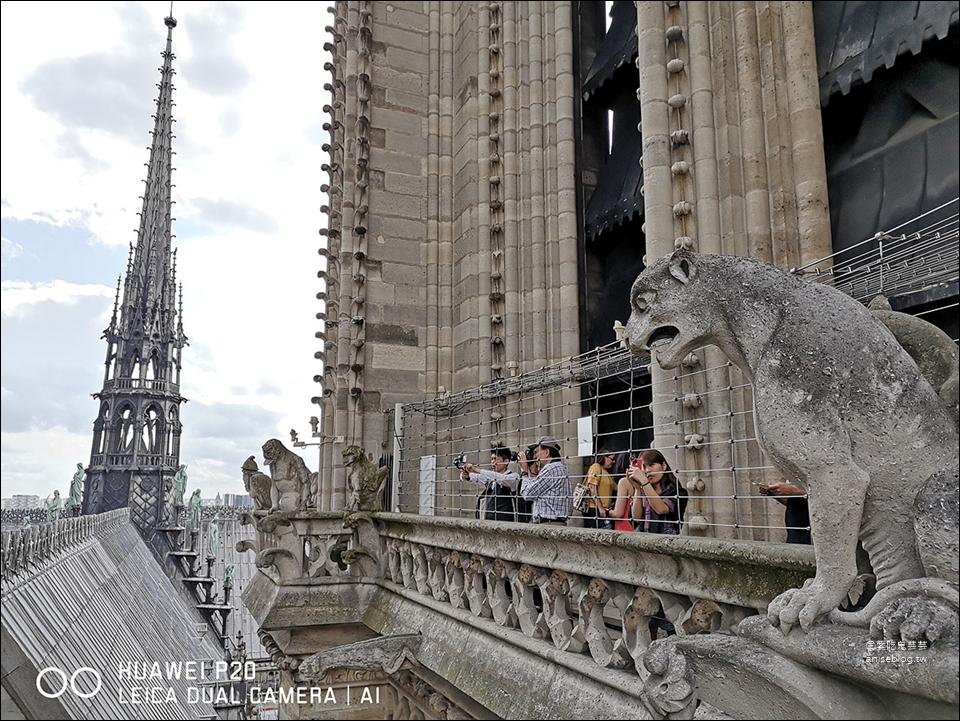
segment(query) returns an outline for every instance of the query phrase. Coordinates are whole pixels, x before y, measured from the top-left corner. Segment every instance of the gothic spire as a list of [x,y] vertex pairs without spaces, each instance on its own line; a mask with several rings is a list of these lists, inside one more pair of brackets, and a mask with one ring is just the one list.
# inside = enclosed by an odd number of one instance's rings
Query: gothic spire
[[182,350],[188,343],[181,324],[182,300],[172,243],[172,146],[173,70],[172,32],[177,23],[172,15],[165,18],[167,30],[152,137],[136,241],[130,247],[125,276],[104,338],[107,342],[102,390],[94,395],[99,404],[85,486],[84,513],[97,513],[129,506],[132,520],[154,538],[154,529],[175,527],[177,520],[173,478],[179,466],[181,425],[180,408],[185,401],[179,391]]
[[110,323],[104,334],[114,336],[117,332],[118,311],[121,285],[121,276],[118,275],[115,297]]
[[174,338],[176,334],[176,288],[173,273],[171,248],[172,234],[172,140],[174,76],[172,42],[172,32],[178,21],[169,15],[164,21],[168,30],[162,65],[152,139],[136,246],[133,250],[124,287],[120,332],[128,339],[138,338],[155,342]]

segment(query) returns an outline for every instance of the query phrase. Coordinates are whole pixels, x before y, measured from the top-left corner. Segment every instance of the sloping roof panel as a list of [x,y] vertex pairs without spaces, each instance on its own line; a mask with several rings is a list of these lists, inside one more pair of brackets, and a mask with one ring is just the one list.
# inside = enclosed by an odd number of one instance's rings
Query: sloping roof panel
[[632,89],[627,89],[619,95],[614,105],[614,132],[611,153],[598,177],[598,182],[583,214],[587,238],[594,238],[606,229],[643,213],[643,199],[641,193],[643,175],[641,163],[642,151],[642,136],[637,127],[639,120],[639,104]]
[[638,44],[636,28],[636,12],[634,3],[624,0],[617,0],[613,5],[611,13],[611,24],[599,47],[598,51],[583,83],[582,96],[584,100],[589,99],[606,81],[610,79],[618,68],[634,59],[638,52]]
[[950,27],[960,20],[960,2],[953,1],[883,2],[872,0],[858,0],[845,2],[814,2],[813,7],[821,102],[825,107],[834,93],[847,94],[857,83],[868,82],[879,67],[893,67],[898,56],[908,51],[916,55],[925,40],[935,37],[942,39],[947,35]]

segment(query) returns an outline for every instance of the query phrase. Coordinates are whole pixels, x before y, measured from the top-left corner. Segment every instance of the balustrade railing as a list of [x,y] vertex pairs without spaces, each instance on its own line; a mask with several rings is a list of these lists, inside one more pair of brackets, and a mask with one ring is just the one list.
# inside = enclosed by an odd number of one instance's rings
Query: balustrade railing
[[115,530],[125,525],[129,518],[129,508],[122,508],[95,515],[65,518],[51,522],[2,531],[2,556],[0,560],[0,576],[4,592],[28,578],[49,561],[57,557],[67,550],[95,537]]
[[179,465],[179,458],[173,455],[157,454],[138,454],[134,457],[133,455],[117,453],[94,454],[91,458],[91,466],[105,465],[116,466],[122,466],[159,467],[163,466],[175,468]]
[[811,547],[765,544],[762,550],[753,542],[563,528],[378,512],[372,522],[360,521],[361,534],[343,527],[341,515],[313,514],[290,518],[290,524],[259,535],[257,564],[280,585],[303,585],[329,577],[356,577],[450,615],[467,611],[480,623],[509,630],[529,639],[542,639],[564,653],[588,654],[598,666],[628,670],[657,636],[657,628],[671,623],[678,635],[734,631],[741,620],[764,609],[773,598],[788,588],[799,586],[816,571]]
[[142,389],[163,392],[167,391],[177,393],[179,392],[179,385],[175,383],[158,379],[144,379],[117,378],[108,380],[104,384],[104,391],[117,390]]

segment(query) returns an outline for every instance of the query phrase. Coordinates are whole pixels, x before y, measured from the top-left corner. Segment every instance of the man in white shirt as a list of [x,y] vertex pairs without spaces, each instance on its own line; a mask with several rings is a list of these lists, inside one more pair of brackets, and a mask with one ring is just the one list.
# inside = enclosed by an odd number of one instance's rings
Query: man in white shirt
[[491,450],[491,469],[483,469],[471,463],[463,464],[461,475],[462,480],[484,486],[484,511],[482,516],[485,520],[516,521],[516,499],[515,492],[520,482],[519,474],[507,469],[511,459],[511,453],[506,447],[498,446]]

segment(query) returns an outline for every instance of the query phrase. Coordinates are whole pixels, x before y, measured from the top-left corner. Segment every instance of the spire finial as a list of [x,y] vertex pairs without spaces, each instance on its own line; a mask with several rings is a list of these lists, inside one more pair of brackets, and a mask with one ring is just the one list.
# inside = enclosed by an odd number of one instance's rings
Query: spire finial
[[117,329],[117,325],[121,280],[122,276],[118,274],[118,279],[116,288],[115,299],[110,324],[108,330],[115,333]]

